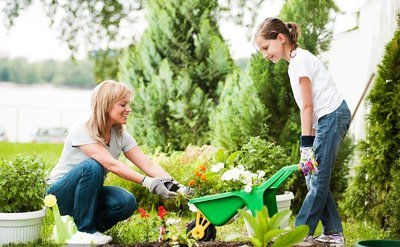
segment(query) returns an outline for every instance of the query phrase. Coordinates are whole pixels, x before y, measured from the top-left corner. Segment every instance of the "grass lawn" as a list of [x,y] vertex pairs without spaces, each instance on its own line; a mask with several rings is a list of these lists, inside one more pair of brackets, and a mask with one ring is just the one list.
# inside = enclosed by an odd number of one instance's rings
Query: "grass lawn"
[[[56,164],[61,153],[63,146],[62,144],[14,143],[0,142],[0,158],[12,159],[18,153],[22,153],[26,155],[39,155],[45,163],[47,168],[50,169]],[[385,238],[385,233],[380,229],[366,223],[347,221],[348,222],[343,222],[344,232],[346,238],[347,246],[353,246],[357,241],[371,239],[381,239]],[[217,227],[217,240],[231,240],[240,241],[247,240],[246,230],[243,221],[240,217],[236,222],[221,227]],[[135,226],[129,226],[130,222],[126,222],[117,225],[107,232],[112,236],[115,244],[133,244],[140,238],[135,238]],[[51,234],[54,223],[53,217],[51,213],[49,213],[45,216],[42,232],[42,239],[39,243],[29,244],[33,246],[42,245],[52,245]],[[194,219],[195,216],[181,219],[182,229],[184,229],[184,224]],[[316,235],[320,235],[323,229],[320,223],[315,234]],[[291,217],[291,223],[293,226],[294,217]],[[136,211],[133,217],[138,217],[138,213]]]

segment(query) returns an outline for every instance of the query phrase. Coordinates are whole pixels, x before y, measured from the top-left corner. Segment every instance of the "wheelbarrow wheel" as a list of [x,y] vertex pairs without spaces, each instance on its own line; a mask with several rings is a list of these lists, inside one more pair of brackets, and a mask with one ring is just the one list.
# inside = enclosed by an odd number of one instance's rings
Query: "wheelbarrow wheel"
[[[216,236],[216,228],[214,225],[210,224],[209,224],[207,228],[205,229],[204,236],[200,239],[197,240],[199,241],[208,241],[215,240]],[[194,219],[186,225],[186,233],[188,233],[193,229],[195,228],[196,224],[196,219]]]

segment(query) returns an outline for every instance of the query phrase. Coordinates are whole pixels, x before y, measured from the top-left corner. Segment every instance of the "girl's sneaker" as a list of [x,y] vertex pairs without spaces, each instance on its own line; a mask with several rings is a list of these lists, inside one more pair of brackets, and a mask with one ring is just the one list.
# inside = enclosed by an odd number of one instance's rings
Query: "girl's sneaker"
[[314,239],[319,242],[332,244],[335,245],[343,245],[343,247],[345,243],[345,239],[343,234],[342,233],[339,233],[335,234],[329,234],[327,235],[323,234]]

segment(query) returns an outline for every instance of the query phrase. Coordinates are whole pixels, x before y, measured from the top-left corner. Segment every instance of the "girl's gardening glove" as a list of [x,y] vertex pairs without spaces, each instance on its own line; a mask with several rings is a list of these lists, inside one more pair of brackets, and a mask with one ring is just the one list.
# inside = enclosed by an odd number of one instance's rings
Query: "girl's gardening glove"
[[318,167],[317,169],[318,164],[315,158],[314,152],[313,149],[313,144],[315,137],[313,136],[301,136],[300,139],[300,154],[301,156],[299,164],[299,170],[301,170],[302,171],[304,176],[318,172]]
[[176,197],[178,193],[169,190],[166,186],[166,183],[170,183],[174,179],[170,178],[163,178],[157,177],[153,178],[146,176],[145,176],[142,182],[142,185],[147,188],[150,192],[161,196],[167,199]]

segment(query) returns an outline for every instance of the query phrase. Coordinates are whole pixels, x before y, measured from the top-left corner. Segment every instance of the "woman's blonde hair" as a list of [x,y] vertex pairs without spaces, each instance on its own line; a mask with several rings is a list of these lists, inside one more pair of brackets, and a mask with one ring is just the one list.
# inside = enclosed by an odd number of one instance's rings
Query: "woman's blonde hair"
[[[133,97],[133,93],[131,89],[126,85],[122,83],[111,80],[106,80],[97,85],[94,90],[92,95],[91,104],[91,114],[89,120],[85,123],[89,133],[94,140],[101,144],[105,146],[106,144],[104,138],[104,136],[108,119],[108,112],[112,107],[116,103],[126,97],[129,97],[131,102]],[[120,135],[123,133],[123,128],[121,124],[115,124],[116,126],[117,134]]]

